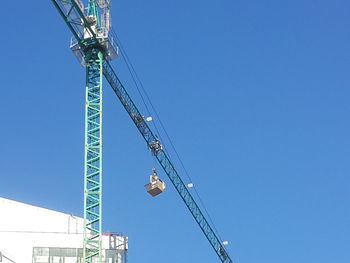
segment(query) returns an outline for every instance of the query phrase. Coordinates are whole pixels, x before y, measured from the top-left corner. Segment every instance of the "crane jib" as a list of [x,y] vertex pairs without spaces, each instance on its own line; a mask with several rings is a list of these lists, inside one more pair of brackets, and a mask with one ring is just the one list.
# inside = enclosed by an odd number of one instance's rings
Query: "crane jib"
[[[189,191],[179,175],[178,174],[175,168],[165,152],[161,150],[154,152],[152,151],[165,172],[178,192],[208,240],[223,263],[231,263],[233,262],[229,256],[220,240],[215,233],[203,214]],[[153,142],[157,141],[157,138],[149,127],[138,109],[115,73],[109,62],[104,61],[103,68],[103,73],[106,79],[109,83],[141,134],[149,146]]]

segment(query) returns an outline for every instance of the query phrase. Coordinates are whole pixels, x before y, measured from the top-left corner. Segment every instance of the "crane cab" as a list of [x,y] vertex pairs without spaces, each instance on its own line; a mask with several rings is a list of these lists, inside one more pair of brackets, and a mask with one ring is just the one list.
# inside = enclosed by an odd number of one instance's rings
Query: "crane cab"
[[154,174],[150,175],[150,183],[145,185],[145,187],[148,193],[154,197],[160,194],[165,191],[166,186],[164,182],[157,176],[156,170],[157,169],[153,168],[153,173]]

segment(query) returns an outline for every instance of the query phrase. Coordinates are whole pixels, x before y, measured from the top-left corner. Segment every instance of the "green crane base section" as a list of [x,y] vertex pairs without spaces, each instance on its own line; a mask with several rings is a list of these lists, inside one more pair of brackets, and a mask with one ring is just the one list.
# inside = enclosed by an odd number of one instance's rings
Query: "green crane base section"
[[83,251],[84,263],[89,263],[96,262],[100,263],[102,259],[101,247],[102,239],[101,232],[102,234],[102,82],[103,72],[102,68],[103,62],[103,55],[98,49],[92,48],[87,51],[85,59],[86,65],[86,85],[85,120],[85,141],[84,188],[84,249]]

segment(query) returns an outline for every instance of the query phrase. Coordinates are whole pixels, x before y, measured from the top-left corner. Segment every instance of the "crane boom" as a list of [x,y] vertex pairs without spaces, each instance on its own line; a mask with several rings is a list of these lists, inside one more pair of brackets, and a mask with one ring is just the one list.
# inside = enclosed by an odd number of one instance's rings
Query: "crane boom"
[[[176,169],[165,152],[160,142],[145,121],[143,116],[140,112],[117,76],[109,61],[104,59],[102,63],[103,74],[131,118],[152,152],[167,175],[192,215],[220,259],[222,263],[233,263],[233,261],[229,256],[222,243],[204,215],[179,175]],[[104,46],[100,46],[100,42],[96,40],[96,35],[86,18],[82,10],[80,2],[76,0],[51,0],[64,20],[82,50],[86,49],[86,45],[92,45],[85,40],[83,35],[90,34],[89,41],[93,43],[98,49],[103,50]]]
[[145,140],[148,146],[155,156],[184,202],[196,221],[220,259],[224,263],[233,263],[233,262],[226,251],[222,243],[208,222],[201,210],[197,204],[166,153],[159,147],[157,148],[153,148],[154,144],[157,147],[158,139],[147,124],[144,118],[141,114],[119,79],[108,61],[104,61],[103,68],[103,73],[106,79],[119,99],[133,121],[139,131]]

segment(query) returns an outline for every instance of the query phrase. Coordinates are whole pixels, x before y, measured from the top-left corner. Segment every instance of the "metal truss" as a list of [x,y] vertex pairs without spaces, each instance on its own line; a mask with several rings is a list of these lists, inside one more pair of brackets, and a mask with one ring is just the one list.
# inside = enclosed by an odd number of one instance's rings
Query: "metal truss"
[[103,61],[103,74],[126,110],[146,142],[151,151],[158,161],[184,202],[213,248],[223,263],[233,263],[232,259],[229,256],[220,240],[208,222],[186,186],[182,180],[174,166],[165,152],[159,140],[152,131],[141,114],[117,76],[113,69],[108,61]]
[[103,54],[97,49],[93,48],[87,51],[85,59],[86,67],[86,90],[85,113],[85,150],[84,173],[84,247],[83,251],[84,263],[92,263],[94,259],[98,259],[98,263],[102,262],[102,251],[101,247],[102,241],[102,80],[103,76],[102,72]]
[[86,19],[84,14],[84,10],[82,10],[81,6],[78,1],[74,0],[51,0],[64,20],[76,39],[82,47],[85,46],[84,39],[84,35],[88,34],[92,38],[96,37],[95,33]]

